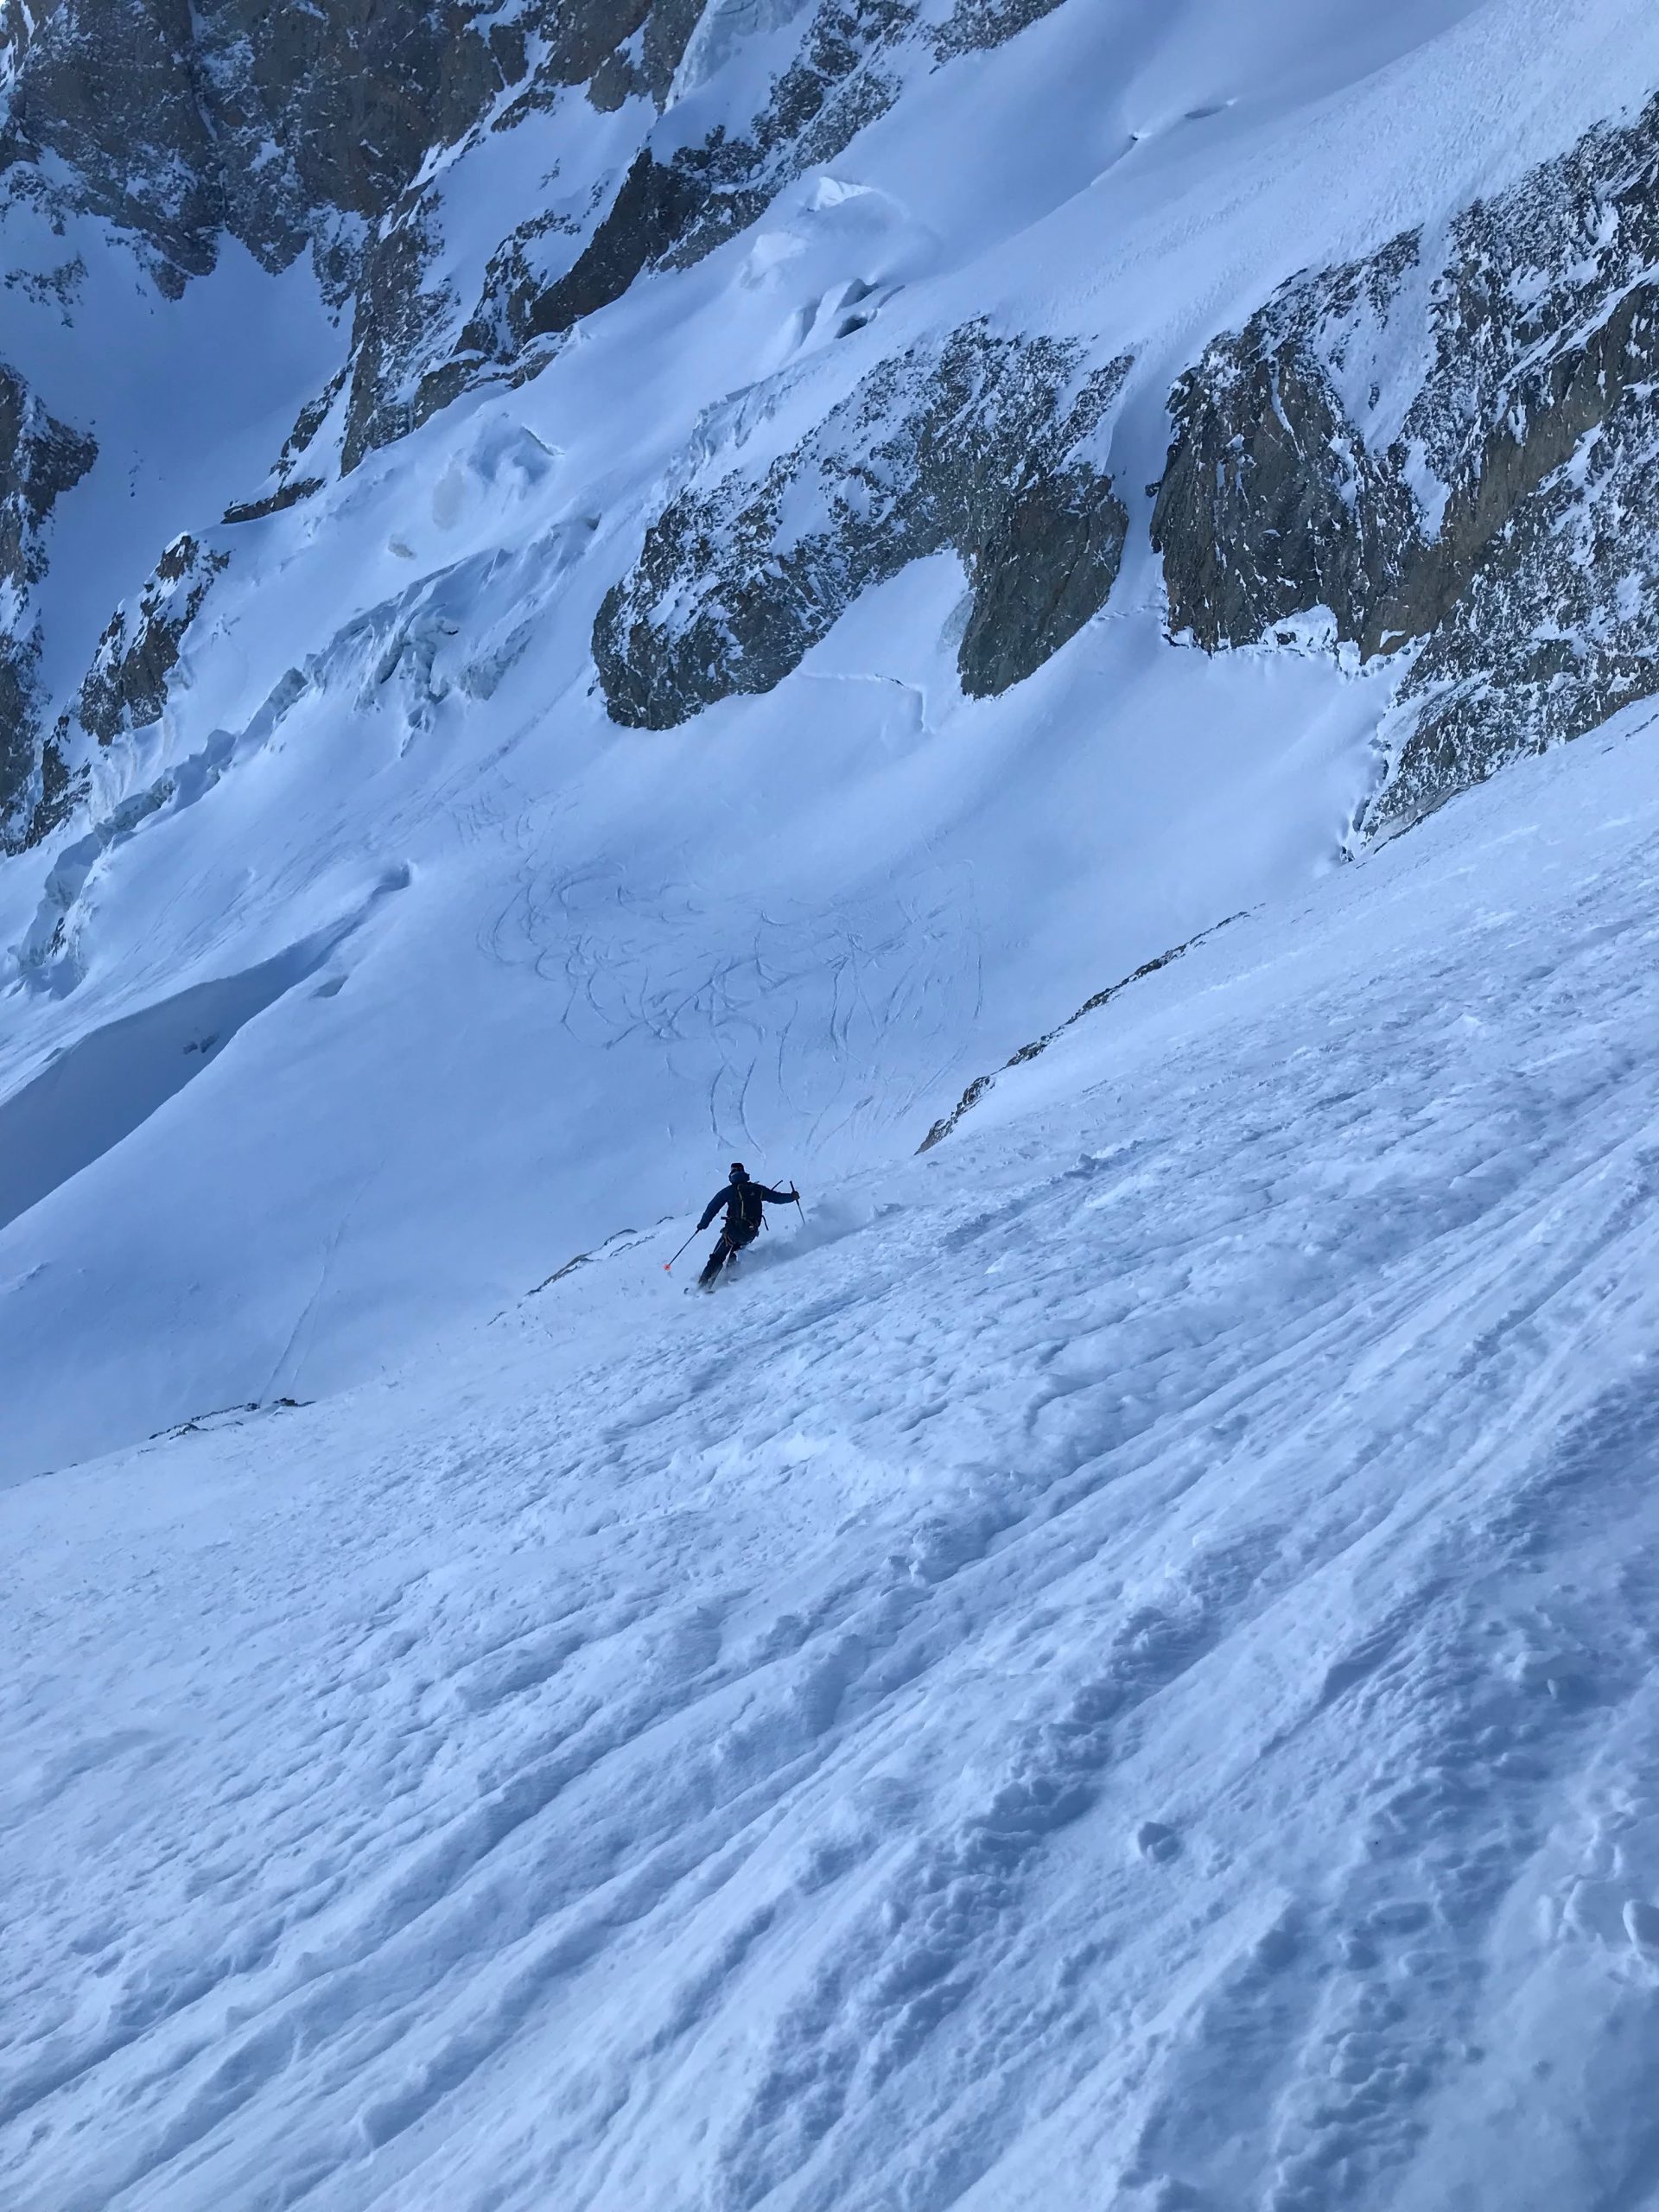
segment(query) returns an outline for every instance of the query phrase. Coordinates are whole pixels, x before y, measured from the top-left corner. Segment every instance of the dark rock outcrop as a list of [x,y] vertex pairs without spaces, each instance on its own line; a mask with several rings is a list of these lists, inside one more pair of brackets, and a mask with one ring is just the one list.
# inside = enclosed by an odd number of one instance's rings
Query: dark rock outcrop
[[237,238],[266,266],[278,269],[323,238],[332,216],[373,224],[396,204],[432,148],[458,138],[524,63],[524,29],[496,22],[497,3],[385,8],[374,0],[349,0],[328,9],[270,8],[257,0],[229,0],[193,8],[175,0],[113,8],[105,0],[64,0],[35,14],[0,125],[0,190],[24,167],[52,156],[69,203],[107,218],[145,245],[157,282],[169,293],[213,266],[223,233]]
[[[59,1],[10,12],[0,34],[0,204],[94,213],[123,230],[168,292],[211,267],[227,235],[274,270],[308,249],[353,333],[337,375],[302,412],[268,480],[226,509],[227,523],[251,523],[308,497],[480,382],[522,382],[648,272],[688,266],[753,222],[789,183],[839,153],[914,73],[1023,32],[1058,0],[805,0],[785,59],[700,137],[684,129],[702,76],[754,22],[684,0],[468,0],[276,11],[251,0]],[[1324,620],[1364,661],[1394,658],[1399,674],[1388,772],[1370,826],[1397,827],[1518,753],[1577,733],[1659,687],[1659,608],[1644,521],[1659,497],[1659,100],[1434,232],[1410,231],[1356,264],[1299,276],[1203,353],[1172,393],[1173,441],[1152,518],[1173,632],[1212,652]],[[957,669],[969,693],[991,696],[1022,681],[1106,603],[1128,522],[1107,468],[1103,425],[1126,364],[1091,367],[1075,347],[971,325],[878,365],[795,449],[762,467],[696,472],[649,527],[637,565],[607,596],[593,633],[601,681],[620,721],[663,728],[719,699],[775,685],[862,589],[946,547],[960,555],[970,587]],[[84,781],[84,747],[154,722],[220,555],[181,539],[107,633],[72,709],[38,699],[29,595],[51,498],[91,463],[91,446],[35,406],[0,379],[0,842],[44,834]],[[564,104],[585,124],[544,174],[537,205],[505,209],[496,251],[447,256],[447,167]],[[64,269],[16,272],[24,297],[68,315],[79,279]]]
[[[226,518],[246,523],[280,510],[414,429],[474,381],[534,375],[579,321],[622,296],[645,270],[696,259],[754,218],[783,184],[841,148],[897,91],[880,56],[915,28],[912,0],[817,0],[792,58],[759,93],[749,123],[653,152],[652,132],[706,12],[701,0],[451,0],[389,9],[367,0],[325,10],[271,10],[260,0],[149,1],[48,0],[7,14],[0,37],[0,212],[22,205],[56,225],[88,213],[115,226],[168,296],[213,268],[226,238],[236,238],[273,271],[308,250],[330,302],[352,312],[352,339],[342,372],[303,413],[266,484],[230,505]],[[36,834],[59,818],[86,779],[73,745],[77,721],[101,742],[156,715],[197,584],[169,578],[170,551],[134,606],[105,638],[76,705],[43,743],[30,635],[16,604],[0,667],[0,835]],[[639,112],[620,166],[569,175],[551,204],[505,213],[503,239],[470,308],[442,277],[443,157],[572,99],[615,111],[632,101]],[[77,264],[53,273],[16,272],[26,294],[69,314]],[[43,448],[32,481],[50,474]]]
[[961,1122],[995,1085],[998,1077],[1037,1058],[1079,1022],[1104,1007],[1133,986],[1168,966],[1243,917],[1236,913],[1226,917],[1188,939],[1147,960],[1128,975],[1094,993],[1083,1005],[1046,1033],[1017,1049],[999,1068],[972,1078],[950,1111],[934,1122],[917,1147],[918,1154],[927,1152],[951,1135]]
[[1347,418],[1338,388],[1351,334],[1384,321],[1419,253],[1415,233],[1368,264],[1329,271],[1286,288],[1237,334],[1217,340],[1176,388],[1170,404],[1175,435],[1153,514],[1153,540],[1163,555],[1172,629],[1190,632],[1205,649],[1250,641],[1317,605],[1332,610],[1339,636],[1370,653],[1381,649],[1382,611],[1396,594],[1402,569],[1423,550],[1417,503],[1404,480],[1405,454],[1373,458],[1361,430]]
[[1063,0],[956,0],[954,10],[935,33],[935,50],[941,60],[960,54],[988,50],[1007,41],[1026,28],[1055,11]]
[[[978,696],[1001,691],[1034,671],[1103,604],[1116,575],[1128,513],[1090,453],[1129,364],[1122,360],[1086,373],[1074,349],[1049,340],[1003,337],[975,322],[930,351],[908,353],[874,370],[803,445],[776,461],[759,481],[739,470],[709,490],[690,486],[650,527],[638,567],[607,594],[595,623],[594,653],[612,715],[620,722],[661,729],[732,694],[767,691],[780,681],[862,590],[950,546],[968,568],[973,604],[958,655],[963,688]],[[823,518],[805,530],[790,525],[785,511]]]
[[1173,629],[1210,649],[1269,636],[1276,625],[1323,608],[1363,658],[1409,651],[1395,754],[1369,826],[1397,828],[1521,753],[1586,731],[1628,701],[1659,690],[1659,582],[1649,574],[1649,524],[1659,488],[1659,109],[1656,100],[1628,128],[1603,127],[1511,190],[1459,216],[1438,240],[1408,233],[1364,263],[1294,279],[1238,333],[1213,342],[1171,399],[1175,435],[1154,515]]
[[[169,544],[133,607],[119,607],[106,627],[79,696],[75,718],[102,745],[108,746],[118,734],[151,726],[162,718],[170,677],[179,660],[183,638],[217,576],[228,564],[228,555],[205,548],[186,533]],[[67,726],[60,726],[60,741],[67,734]]]
[[30,603],[31,590],[46,571],[45,530],[53,505],[92,465],[97,453],[93,441],[53,418],[16,373],[0,365],[0,851],[13,849],[41,832],[54,795],[41,789],[37,749],[40,706],[35,679],[38,638]]
[[[813,165],[833,158],[896,98],[899,82],[886,58],[916,30],[912,0],[819,0],[796,59],[777,76],[745,130],[721,130],[659,158],[645,134],[639,149],[589,223],[577,223],[559,211],[540,208],[518,223],[489,260],[480,295],[447,353],[433,341],[451,326],[451,302],[422,290],[437,217],[417,204],[401,211],[396,229],[369,256],[360,291],[351,407],[342,465],[353,468],[367,452],[409,431],[482,378],[520,381],[539,370],[580,321],[619,300],[648,269],[690,265],[756,219],[781,190]],[[702,8],[666,8],[659,3],[645,15],[639,90],[663,102]],[[528,105],[545,106],[571,79],[545,62],[532,83],[493,127],[505,127]]]

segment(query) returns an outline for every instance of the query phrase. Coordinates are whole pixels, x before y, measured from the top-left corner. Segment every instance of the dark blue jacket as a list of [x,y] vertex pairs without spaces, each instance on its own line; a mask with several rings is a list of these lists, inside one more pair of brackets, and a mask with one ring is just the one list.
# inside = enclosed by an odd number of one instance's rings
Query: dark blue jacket
[[763,1205],[794,1203],[794,1192],[779,1192],[747,1178],[727,1184],[709,1202],[698,1224],[698,1232],[705,1230],[722,1206],[727,1209],[726,1232],[734,1235],[754,1235],[761,1225]]

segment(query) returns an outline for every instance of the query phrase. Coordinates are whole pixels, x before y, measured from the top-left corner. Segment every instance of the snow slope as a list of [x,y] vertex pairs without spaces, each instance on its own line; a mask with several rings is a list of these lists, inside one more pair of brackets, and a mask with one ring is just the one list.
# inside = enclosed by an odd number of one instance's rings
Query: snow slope
[[1605,735],[1525,766],[1288,903],[1238,923],[1071,1031],[924,1158],[855,1177],[770,1240],[716,1300],[683,1299],[659,1268],[679,1225],[613,1251],[402,1374],[323,1403],[209,1422],[0,1495],[6,1960],[0,2176],[16,2212],[818,2208],[823,2212],[1210,2208],[1210,2212],[1639,2212],[1659,2202],[1659,1809],[1656,1118],[1659,752],[1636,713]]
[[[73,250],[85,261],[79,324],[64,324],[55,293],[8,295],[7,348],[66,419],[97,429],[104,458],[54,511],[43,672],[61,702],[116,601],[132,602],[162,534],[188,525],[232,560],[189,632],[161,721],[94,753],[91,799],[51,843],[0,863],[0,1140],[29,1149],[0,1227],[1,1470],[20,1475],[84,1459],[224,1402],[314,1395],[371,1376],[490,1312],[556,1260],[683,1208],[734,1153],[826,1183],[908,1150],[963,1085],[1114,978],[1233,911],[1301,892],[1330,866],[1376,774],[1389,671],[1360,677],[1319,649],[1205,656],[1168,641],[1143,489],[1162,465],[1170,382],[1213,332],[1303,264],[1355,251],[1500,183],[1659,82],[1659,16],[1620,0],[1423,0],[1382,13],[1355,0],[1301,0],[1249,19],[1216,0],[1167,10],[1071,2],[994,49],[914,72],[892,109],[702,263],[642,278],[522,388],[474,391],[299,506],[231,528],[215,523],[346,345],[298,264],[270,279],[237,250],[174,304],[144,290],[118,239],[82,217],[66,239],[26,207],[6,234],[17,268],[42,278]],[[995,700],[964,700],[955,673],[965,579],[947,552],[867,593],[774,692],[728,699],[669,734],[618,729],[594,688],[593,617],[670,491],[710,469],[766,467],[874,365],[978,315],[1135,357],[1112,439],[1115,479],[1134,511],[1126,566],[1109,607],[1032,677]],[[448,277],[464,302],[508,214],[542,191],[555,156],[584,175],[613,126],[575,96],[559,113],[433,155]],[[713,22],[664,128],[709,129],[785,33],[722,52]],[[844,340],[823,336],[855,283],[875,312]]]

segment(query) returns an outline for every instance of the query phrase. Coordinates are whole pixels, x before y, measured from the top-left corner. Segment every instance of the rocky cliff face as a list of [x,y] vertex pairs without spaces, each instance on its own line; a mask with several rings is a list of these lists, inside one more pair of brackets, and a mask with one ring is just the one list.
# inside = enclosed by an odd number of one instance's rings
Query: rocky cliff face
[[[587,315],[618,299],[646,269],[691,264],[758,218],[781,188],[814,163],[832,159],[896,97],[899,83],[882,58],[912,29],[914,10],[900,0],[823,0],[808,22],[798,54],[772,81],[745,132],[719,130],[663,157],[646,144],[635,155],[591,226],[541,212],[516,226],[489,262],[481,291],[447,359],[424,372],[413,411],[417,420],[482,372],[534,373],[555,343]],[[700,12],[683,6],[648,10],[633,54],[617,42],[587,78],[589,102],[608,111],[642,93],[658,109],[665,101]],[[355,401],[348,447],[355,455],[385,429],[372,383]],[[538,77],[499,120],[509,129],[526,105],[547,100],[549,81]]]
[[117,223],[141,245],[157,283],[170,295],[213,266],[225,235],[238,239],[266,266],[281,267],[315,245],[337,285],[350,282],[352,240],[394,207],[432,148],[455,138],[524,63],[525,33],[495,20],[502,11],[490,6],[379,7],[366,0],[325,10],[232,4],[126,8],[102,0],[63,0],[19,16],[8,110],[0,130],[0,193],[50,195]]
[[1370,816],[1372,829],[1400,827],[1519,753],[1584,733],[1624,703],[1659,690],[1659,614],[1649,518],[1658,493],[1659,101],[1626,128],[1602,128],[1507,194],[1459,214],[1440,237],[1404,234],[1365,263],[1300,277],[1271,299],[1243,330],[1215,340],[1172,395],[1174,439],[1152,521],[1168,590],[1171,626],[1211,650],[1273,635],[1277,624],[1323,609],[1364,659],[1397,654],[1403,668],[1387,780]]
[[[107,626],[75,704],[74,720],[102,746],[124,733],[149,727],[160,719],[183,638],[218,574],[229,565],[229,555],[204,547],[186,533],[168,546],[134,603],[119,607]],[[68,737],[67,716],[55,733],[60,747]]]
[[[954,547],[969,574],[971,604],[957,655],[961,682],[969,696],[996,695],[1032,673],[1104,604],[1116,575],[1128,518],[1106,474],[1090,457],[1129,365],[1125,359],[1090,373],[1071,347],[998,337],[977,323],[951,334],[935,353],[882,364],[804,442],[773,462],[758,481],[740,470],[681,493],[650,526],[639,566],[607,594],[594,631],[594,655],[613,717],[640,728],[669,728],[721,697],[772,689],[861,591],[920,558]],[[801,531],[790,518],[801,512],[825,517],[822,525]]]
[[[1279,288],[1243,326],[1166,359],[1129,324],[1080,340],[968,321],[883,352],[785,453],[687,456],[605,597],[592,638],[599,679],[617,721],[655,729],[780,681],[861,592],[923,556],[953,548],[970,586],[957,671],[969,695],[996,695],[1021,682],[1105,607],[1132,539],[1150,527],[1176,639],[1211,652],[1331,623],[1336,640],[1397,672],[1372,830],[1398,827],[1518,752],[1577,734],[1659,684],[1647,534],[1654,493],[1657,105],[1599,130],[1505,194]],[[236,239],[270,270],[308,254],[343,333],[335,373],[306,401],[265,481],[243,486],[223,520],[249,523],[309,499],[480,385],[521,386],[643,278],[701,262],[938,70],[1016,37],[1058,0],[778,0],[757,9],[713,0],[444,0],[446,4],[274,10],[234,0],[185,8],[65,0],[6,13],[0,60],[0,216],[108,226],[165,297],[178,298]],[[200,552],[219,515],[135,565],[92,666],[62,697],[42,699],[31,594],[48,556],[52,501],[92,466],[94,447],[13,376],[0,373],[0,845],[47,836],[76,802],[89,752],[154,725],[220,556]],[[1113,449],[1115,410],[1131,367],[1168,406],[1173,442],[1151,512]],[[72,260],[56,276],[11,271],[19,296],[70,312],[79,279]],[[824,308],[839,336],[863,328],[883,302],[853,285]],[[463,221],[454,178],[480,178]]]
[[[127,8],[97,0],[0,11],[0,251],[8,217],[42,220],[61,236],[81,217],[109,226],[167,299],[213,270],[228,238],[274,270],[309,252],[326,295],[352,316],[352,345],[338,378],[302,412],[265,486],[232,506],[231,520],[251,520],[300,499],[461,390],[477,369],[515,359],[524,332],[493,346],[453,343],[470,303],[424,288],[442,238],[423,168],[474,131],[511,128],[599,73],[604,85],[664,99],[699,13],[681,0],[580,0],[573,6],[465,5],[274,10],[244,3]],[[176,547],[116,611],[78,698],[50,702],[37,697],[29,588],[44,572],[51,502],[92,465],[92,442],[54,420],[17,378],[0,369],[0,851],[39,838],[61,820],[86,782],[75,754],[78,734],[100,744],[157,718],[181,634],[206,587],[170,575]],[[69,249],[54,277],[7,268],[6,285],[70,318],[87,271]],[[575,313],[613,296],[663,239],[653,236],[620,275],[576,286]],[[603,178],[583,181],[600,260],[628,213],[606,215]],[[496,263],[515,259],[510,235]]]
[[[196,8],[113,9],[107,0],[60,0],[56,6],[10,13],[0,132],[0,213],[28,207],[60,228],[79,214],[114,225],[168,298],[213,270],[227,238],[274,270],[309,251],[326,295],[351,315],[351,343],[339,375],[304,408],[265,485],[231,505],[226,521],[251,521],[306,498],[481,381],[521,382],[545,365],[579,324],[653,269],[690,266],[751,222],[805,168],[834,157],[899,95],[901,54],[919,67],[1008,37],[1043,8],[965,3],[931,25],[908,0],[834,0],[746,13],[693,0],[584,0],[565,6],[467,5],[272,11],[237,0]],[[1071,633],[1109,590],[1128,518],[1091,467],[1072,456],[1099,396],[1055,416],[1063,363],[1038,346],[989,348],[963,340],[886,372],[797,459],[796,471],[834,478],[847,440],[908,449],[920,474],[881,518],[844,513],[833,543],[796,550],[786,572],[845,571],[810,614],[781,587],[718,673],[653,675],[649,625],[622,620],[646,586],[621,587],[603,631],[606,679],[624,720],[677,718],[726,686],[773,683],[858,588],[922,551],[957,543],[974,570],[976,611],[962,652],[966,683],[1001,690]],[[9,842],[49,829],[86,780],[67,766],[78,729],[101,744],[159,715],[181,637],[206,588],[168,582],[169,550],[148,584],[116,611],[79,696],[45,724],[26,701],[26,655],[13,648],[3,766]],[[509,205],[474,289],[444,264],[448,171],[569,104],[618,120],[595,151],[578,126],[531,210]],[[798,16],[792,54],[756,79],[745,124],[654,141],[664,110],[719,71],[749,34],[773,29]],[[0,482],[30,512],[55,462],[37,436],[29,473],[0,453]],[[684,564],[686,512],[662,518],[641,575]],[[972,451],[945,456],[939,435],[959,401],[976,410]],[[729,587],[736,545],[702,581],[710,605]],[[745,503],[730,487],[710,495],[710,511]],[[764,527],[759,509],[739,525],[745,545]],[[17,810],[46,781],[52,804]]]
[[[1605,126],[1502,195],[1459,213],[1440,233],[1405,232],[1363,261],[1303,275],[1275,293],[1243,329],[1213,340],[1169,394],[1173,442],[1149,523],[1167,589],[1171,632],[1209,651],[1266,640],[1321,614],[1364,661],[1399,658],[1384,781],[1368,813],[1371,832],[1399,828],[1521,753],[1579,734],[1659,686],[1659,632],[1647,518],[1655,510],[1659,101],[1625,127]],[[1102,464],[1076,460],[1129,363],[1096,372],[1086,400],[1069,408],[1054,349],[991,346],[961,332],[932,364],[887,362],[801,447],[754,483],[740,474],[683,493],[651,527],[639,568],[610,594],[595,633],[595,656],[613,711],[621,721],[662,727],[728,693],[775,684],[858,591],[918,554],[954,544],[971,574],[974,608],[959,659],[964,690],[995,693],[1027,675],[1106,601],[1131,519]],[[805,477],[815,477],[835,524],[815,537],[783,543],[778,517]]]
[[[837,152],[898,91],[879,57],[915,29],[906,0],[823,0],[805,24],[796,58],[775,74],[743,133],[721,127],[662,157],[648,143],[696,34],[709,69],[736,35],[721,11],[681,0],[579,0],[576,5],[447,4],[274,10],[246,3],[124,10],[101,0],[60,0],[58,7],[16,20],[8,107],[0,128],[0,194],[97,213],[127,231],[168,295],[213,268],[226,236],[274,270],[311,250],[327,291],[354,315],[343,466],[408,431],[480,376],[533,372],[554,341],[652,267],[695,259],[755,218],[783,183]],[[598,164],[575,156],[543,207],[508,215],[475,295],[432,275],[445,241],[442,162],[480,135],[505,134],[578,97],[594,110],[630,112]]]
[[45,527],[57,498],[80,480],[95,461],[93,441],[54,419],[16,375],[0,365],[0,851],[43,832],[57,817],[58,788],[41,789],[36,662],[39,639],[31,603],[31,588],[45,572]]

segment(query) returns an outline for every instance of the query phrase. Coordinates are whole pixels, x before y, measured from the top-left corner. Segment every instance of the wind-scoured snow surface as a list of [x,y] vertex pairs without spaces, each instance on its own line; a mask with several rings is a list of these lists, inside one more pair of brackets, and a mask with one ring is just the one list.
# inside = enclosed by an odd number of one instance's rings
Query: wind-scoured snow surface
[[651,1240],[601,1257],[404,1376],[313,1406],[220,1420],[0,1497],[6,1958],[0,2172],[16,2212],[922,2212],[1102,2207],[1243,2212],[1636,2212],[1659,2202],[1659,751],[1634,712],[1620,728],[1518,770],[1272,916],[1244,919],[1074,1030],[925,1158],[857,1179],[772,1235],[716,1299],[681,1298]]

